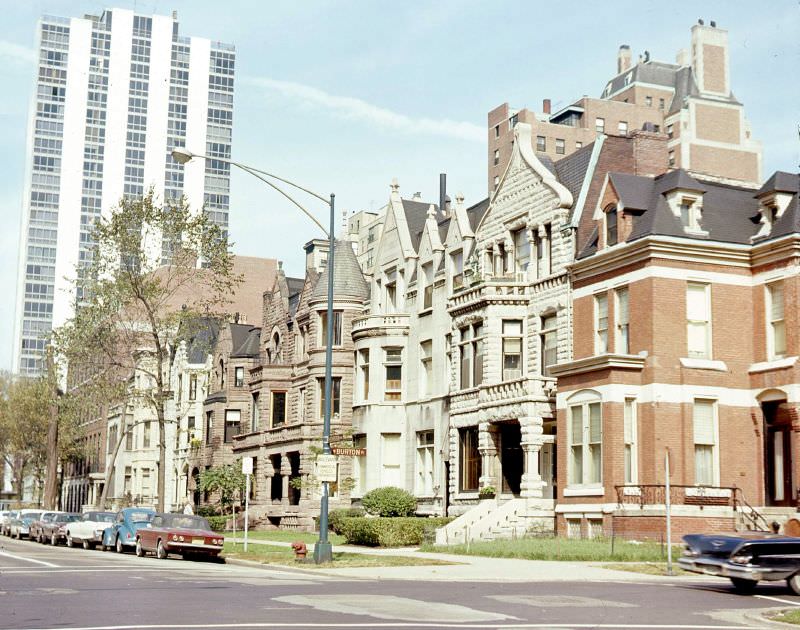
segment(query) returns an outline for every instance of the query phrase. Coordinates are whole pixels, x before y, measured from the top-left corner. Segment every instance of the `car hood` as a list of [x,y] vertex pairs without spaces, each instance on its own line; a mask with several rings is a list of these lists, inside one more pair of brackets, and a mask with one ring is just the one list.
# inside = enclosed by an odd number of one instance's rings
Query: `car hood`
[[765,532],[753,532],[746,535],[738,534],[725,535],[721,534],[704,535],[698,534],[687,535],[682,538],[689,548],[698,553],[704,555],[724,557],[730,556],[732,552],[745,543],[752,542],[758,542],[774,540],[786,540],[787,537]]

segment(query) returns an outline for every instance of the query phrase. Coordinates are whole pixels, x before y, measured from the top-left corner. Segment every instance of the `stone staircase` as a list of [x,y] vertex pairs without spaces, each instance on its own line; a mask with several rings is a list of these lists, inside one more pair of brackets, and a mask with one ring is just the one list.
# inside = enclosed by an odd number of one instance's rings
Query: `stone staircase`
[[514,498],[503,502],[495,500],[484,500],[451,522],[436,530],[436,543],[442,545],[464,544],[470,542],[500,539],[511,539],[525,536],[533,530],[554,532],[554,516],[552,500]]
[[797,507],[768,507],[750,508],[750,512],[741,510],[737,511],[736,526],[737,531],[769,531],[773,522],[777,522],[781,527],[791,518],[800,518]]

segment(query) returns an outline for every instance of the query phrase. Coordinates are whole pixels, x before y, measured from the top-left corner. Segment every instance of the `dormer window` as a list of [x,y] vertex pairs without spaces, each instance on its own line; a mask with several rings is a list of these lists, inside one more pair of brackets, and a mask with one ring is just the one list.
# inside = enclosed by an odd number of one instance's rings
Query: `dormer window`
[[617,244],[618,240],[618,215],[616,205],[610,205],[605,212],[605,224],[606,247]]
[[702,217],[701,208],[697,199],[683,198],[680,204],[680,217],[682,226],[687,230],[694,231],[701,231],[702,229],[700,223]]

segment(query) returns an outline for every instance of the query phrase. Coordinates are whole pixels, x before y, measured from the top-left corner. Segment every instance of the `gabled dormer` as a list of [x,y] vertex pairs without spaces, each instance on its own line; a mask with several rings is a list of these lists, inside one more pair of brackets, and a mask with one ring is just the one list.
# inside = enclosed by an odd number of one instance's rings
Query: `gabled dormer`
[[633,222],[636,217],[647,211],[651,203],[653,195],[653,178],[621,173],[607,173],[601,189],[595,210],[594,217],[597,227],[597,249],[606,249],[627,241],[633,230]]
[[765,183],[754,197],[760,202],[758,206],[760,229],[751,239],[754,240],[768,236],[772,233],[773,227],[783,216],[800,187],[798,183],[798,175],[784,172],[777,171]]
[[705,185],[694,178],[681,169],[669,173],[661,178],[661,184],[662,194],[673,216],[678,219],[686,235],[705,237],[709,235],[708,230],[703,228],[703,196],[708,189]]

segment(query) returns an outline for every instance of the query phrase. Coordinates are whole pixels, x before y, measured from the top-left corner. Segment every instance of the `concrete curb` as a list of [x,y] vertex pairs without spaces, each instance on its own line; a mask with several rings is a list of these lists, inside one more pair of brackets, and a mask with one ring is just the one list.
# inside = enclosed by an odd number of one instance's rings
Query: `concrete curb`
[[797,630],[798,625],[776,621],[768,618],[768,615],[774,615],[792,609],[785,607],[780,607],[746,610],[742,616],[747,621],[757,624],[756,627],[788,628]]

